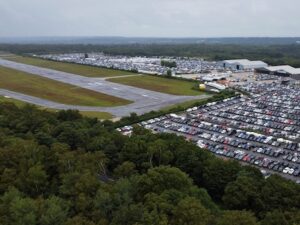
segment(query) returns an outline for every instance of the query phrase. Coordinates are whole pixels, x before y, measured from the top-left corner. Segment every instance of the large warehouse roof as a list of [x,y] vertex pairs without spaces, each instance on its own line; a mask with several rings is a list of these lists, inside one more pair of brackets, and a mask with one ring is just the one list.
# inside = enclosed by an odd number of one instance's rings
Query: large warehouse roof
[[234,60],[224,60],[223,63],[232,64],[239,64],[245,66],[266,66],[268,65],[264,62],[262,61],[251,61],[247,59],[238,59]]
[[223,62],[230,64],[238,63],[243,64],[251,62],[247,59],[237,59],[235,60],[224,60]]
[[283,65],[279,66],[273,66],[263,68],[270,72],[276,72],[285,73],[293,75],[297,75],[300,74],[300,68],[295,68],[288,65]]

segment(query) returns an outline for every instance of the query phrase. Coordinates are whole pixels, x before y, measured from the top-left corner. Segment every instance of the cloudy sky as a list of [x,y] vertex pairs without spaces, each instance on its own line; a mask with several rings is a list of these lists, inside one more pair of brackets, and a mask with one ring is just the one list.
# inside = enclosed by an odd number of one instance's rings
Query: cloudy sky
[[300,36],[300,0],[295,0],[0,0],[0,37],[19,36],[113,36],[158,37],[205,37],[260,36]]

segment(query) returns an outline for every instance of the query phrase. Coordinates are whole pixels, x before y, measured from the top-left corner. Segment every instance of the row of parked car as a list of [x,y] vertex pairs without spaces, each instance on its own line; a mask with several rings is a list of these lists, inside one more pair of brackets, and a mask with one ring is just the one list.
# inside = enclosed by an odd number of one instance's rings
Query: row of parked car
[[139,123],[139,125],[156,132],[170,132],[175,133],[195,142],[201,148],[207,149],[217,155],[238,160],[242,162],[252,164],[268,172],[278,172],[291,179],[297,180],[300,173],[300,146],[299,142],[300,128],[300,90],[294,87],[280,85],[276,83],[252,84],[246,83],[243,90],[250,92],[250,98],[240,96],[191,108],[179,114],[171,114]]
[[[255,152],[273,157],[277,157],[289,154],[290,156],[283,159],[291,159],[290,161],[300,164],[300,160],[297,153],[293,155],[295,157],[291,157],[292,153],[287,150],[296,151],[294,150],[300,151],[300,147],[298,143],[293,143],[285,142],[282,140],[277,140],[272,137],[250,132],[243,131],[205,122],[196,121],[195,119],[189,121],[186,119],[174,118],[170,121],[164,121],[156,125],[168,129],[192,135],[202,133],[198,136],[206,139],[210,138],[212,141],[220,143],[234,147],[239,148],[246,150]],[[183,124],[185,125],[179,125],[175,123]],[[205,131],[211,132],[207,134]],[[282,147],[280,148],[274,148],[276,147]],[[186,124],[190,126],[186,126]]]
[[297,177],[300,175],[300,166],[296,165],[290,163],[261,156],[256,154],[234,149],[229,147],[225,147],[216,143],[211,142],[203,140],[199,140],[197,143],[198,146],[202,148],[207,149],[213,153],[214,153],[221,156],[226,157],[232,158],[243,162],[245,163],[252,164],[259,167],[263,169],[267,169],[275,172],[279,172]]

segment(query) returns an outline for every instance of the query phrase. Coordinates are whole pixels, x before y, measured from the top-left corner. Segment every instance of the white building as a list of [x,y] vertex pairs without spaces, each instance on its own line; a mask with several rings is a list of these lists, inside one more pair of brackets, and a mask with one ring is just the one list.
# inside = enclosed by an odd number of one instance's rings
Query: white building
[[225,90],[226,89],[226,85],[225,87],[224,85],[213,82],[212,82],[205,83],[206,86],[212,88],[214,88],[218,90]]
[[236,70],[253,70],[259,68],[266,67],[268,66],[265,62],[261,61],[251,61],[247,59],[239,59],[235,60],[225,60],[221,62],[223,67],[227,69]]
[[279,66],[276,66],[264,67],[256,69],[256,72],[270,74],[287,77],[291,77],[295,79],[300,80],[300,68],[295,68],[291,66],[287,65],[283,65]]

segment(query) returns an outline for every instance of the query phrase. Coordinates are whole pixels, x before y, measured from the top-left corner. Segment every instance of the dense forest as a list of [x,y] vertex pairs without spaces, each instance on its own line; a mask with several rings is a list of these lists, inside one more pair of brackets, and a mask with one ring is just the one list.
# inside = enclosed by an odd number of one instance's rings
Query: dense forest
[[106,45],[77,44],[59,45],[61,44],[37,45],[30,44],[24,45],[0,44],[0,50],[20,54],[33,53],[38,54],[57,53],[86,52],[103,52],[107,54],[118,55],[141,56],[165,56],[188,57],[200,57],[209,60],[221,60],[228,59],[247,58],[251,60],[261,60],[265,61],[271,65],[277,65],[288,64],[295,67],[300,67],[300,44],[280,45],[245,45],[223,44],[154,44]]
[[194,144],[172,134],[153,134],[139,127],[135,127],[132,137],[123,136],[115,130],[114,122],[81,117],[77,111],[62,111],[55,113],[40,110],[30,105],[20,108],[10,103],[1,103],[0,111],[0,224],[7,225],[130,225],[264,225],[300,225],[300,186],[273,174],[266,180],[256,168],[240,165],[234,161],[225,161],[215,157],[207,151],[200,149]]

